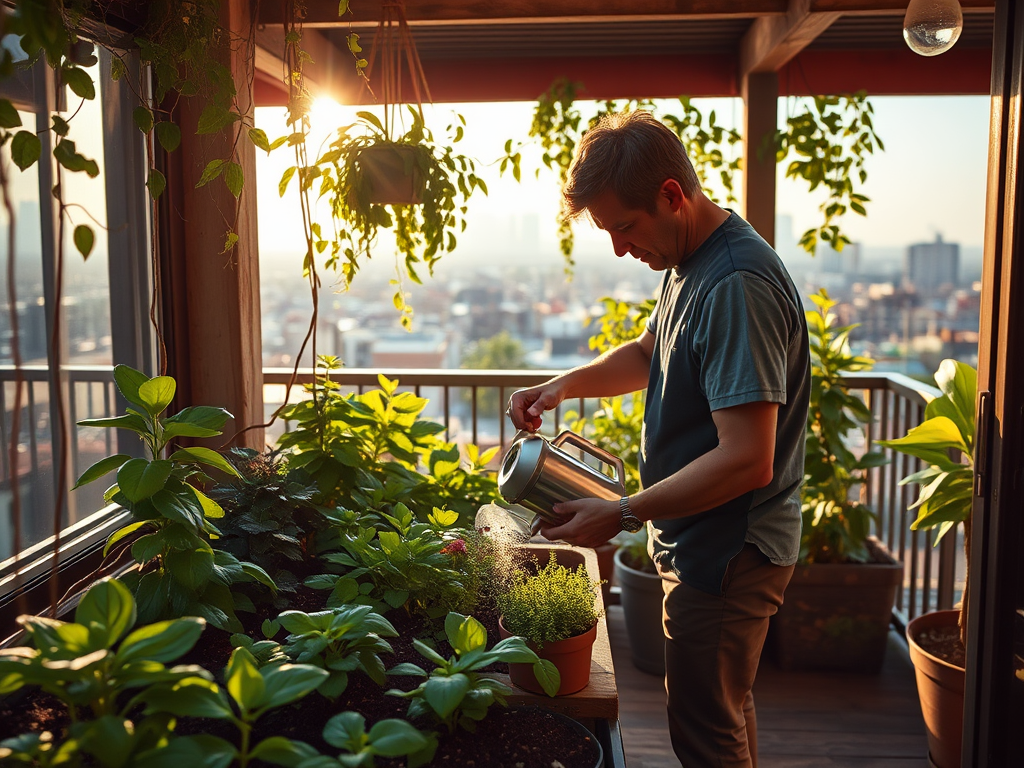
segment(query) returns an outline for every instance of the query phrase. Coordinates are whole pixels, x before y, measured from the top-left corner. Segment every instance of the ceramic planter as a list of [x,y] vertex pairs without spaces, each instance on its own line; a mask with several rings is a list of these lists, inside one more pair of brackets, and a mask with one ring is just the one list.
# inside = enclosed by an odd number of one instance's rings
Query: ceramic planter
[[965,670],[928,653],[918,644],[917,639],[923,632],[941,627],[958,627],[959,611],[945,610],[925,614],[914,619],[907,626],[907,637],[910,656],[914,666],[923,717],[926,725],[930,759],[935,768],[958,768],[961,764]]
[[771,640],[777,661],[784,670],[816,669],[878,673],[882,668],[896,591],[903,579],[903,567],[879,541],[872,539],[867,543],[876,561],[867,563],[798,565],[785,594],[785,602],[771,621]]
[[420,192],[422,185],[421,176],[416,156],[417,151],[415,147],[398,145],[388,146],[370,146],[360,151],[359,160],[363,174],[362,178],[367,190],[369,203],[377,204],[406,205],[422,203]]
[[[575,693],[583,689],[589,684],[593,646],[597,637],[597,623],[585,633],[559,641],[546,643],[540,647],[528,640],[527,644],[541,658],[551,661],[560,672],[560,686],[556,695],[561,696]],[[543,689],[537,681],[531,664],[523,664],[509,663],[509,676],[513,684],[532,693],[543,694]],[[499,618],[499,631],[503,639],[511,636]]]
[[661,577],[657,574],[646,573],[627,566],[623,561],[621,548],[614,556],[615,578],[621,589],[620,598],[623,610],[633,664],[643,672],[663,676],[665,672],[665,641],[663,625],[663,604],[664,594]]

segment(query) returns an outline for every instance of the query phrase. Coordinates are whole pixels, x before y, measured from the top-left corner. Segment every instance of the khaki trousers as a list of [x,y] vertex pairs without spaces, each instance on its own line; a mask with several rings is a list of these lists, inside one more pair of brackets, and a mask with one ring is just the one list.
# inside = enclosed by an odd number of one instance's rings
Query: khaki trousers
[[723,582],[723,595],[711,595],[680,582],[671,572],[661,574],[665,594],[663,617],[666,640],[666,683],[669,726],[673,749],[684,768],[757,768],[756,720],[752,689],[770,617],[778,611],[795,566],[782,567],[772,564],[754,544],[748,544],[731,560]]

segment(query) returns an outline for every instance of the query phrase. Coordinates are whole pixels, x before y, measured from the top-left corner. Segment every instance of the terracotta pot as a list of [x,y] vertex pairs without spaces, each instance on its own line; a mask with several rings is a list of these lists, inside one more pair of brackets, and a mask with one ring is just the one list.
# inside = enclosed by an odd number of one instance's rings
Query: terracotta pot
[[371,146],[362,150],[359,155],[359,161],[363,171],[363,180],[367,187],[369,202],[377,204],[404,205],[417,204],[421,202],[420,191],[421,182],[420,170],[416,163],[416,148],[409,146]]
[[619,548],[617,543],[611,541],[594,548],[597,557],[599,570],[599,577],[602,582],[601,587],[603,599],[606,606],[610,603],[610,592],[613,581],[614,573],[614,557]]
[[769,644],[780,667],[787,670],[820,669],[878,673],[883,665],[896,591],[903,579],[903,567],[880,542],[871,538],[867,543],[876,561],[866,563],[798,565],[786,590],[784,603],[771,619]]
[[[589,684],[591,668],[592,649],[597,636],[597,624],[585,633],[560,641],[545,643],[541,648],[527,639],[527,644],[540,658],[551,661],[560,672],[560,686],[556,695],[560,696],[578,692]],[[509,677],[514,685],[530,692],[540,694],[545,693],[536,678],[531,664],[509,663]],[[512,636],[499,618],[499,631],[502,639]]]
[[923,717],[926,724],[930,759],[936,768],[959,768],[961,761],[965,675],[964,669],[944,661],[922,649],[916,640],[923,632],[942,627],[957,627],[960,611],[952,610],[943,610],[922,615],[909,622],[906,632],[911,660],[914,664]]
[[623,561],[623,550],[619,550],[614,557],[616,579],[621,589],[620,595],[630,647],[631,657],[634,666],[646,673],[663,676],[665,672],[665,641],[663,623],[663,610],[664,592],[660,575],[637,570],[626,565]]

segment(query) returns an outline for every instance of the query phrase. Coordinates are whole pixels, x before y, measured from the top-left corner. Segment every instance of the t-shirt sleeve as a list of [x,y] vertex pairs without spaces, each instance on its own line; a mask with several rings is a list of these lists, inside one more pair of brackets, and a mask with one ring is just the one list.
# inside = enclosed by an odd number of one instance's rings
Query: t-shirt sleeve
[[787,398],[787,355],[794,329],[793,309],[781,291],[754,273],[740,271],[723,278],[708,295],[693,335],[693,352],[700,366],[701,385],[712,411],[752,402],[770,402],[784,404]]
[[663,277],[656,292],[656,300],[655,305],[647,319],[645,326],[647,331],[653,335],[656,335],[662,301],[667,278]]

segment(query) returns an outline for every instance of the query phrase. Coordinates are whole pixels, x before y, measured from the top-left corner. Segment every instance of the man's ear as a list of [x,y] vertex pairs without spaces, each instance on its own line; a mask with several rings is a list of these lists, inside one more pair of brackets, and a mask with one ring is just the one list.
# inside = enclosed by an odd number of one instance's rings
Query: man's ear
[[659,192],[659,197],[665,200],[673,213],[678,211],[687,201],[686,195],[683,191],[679,182],[669,177],[661,186]]

